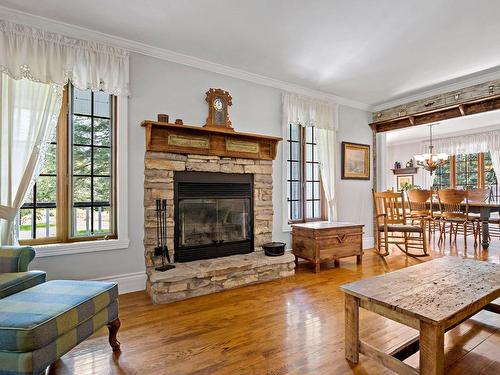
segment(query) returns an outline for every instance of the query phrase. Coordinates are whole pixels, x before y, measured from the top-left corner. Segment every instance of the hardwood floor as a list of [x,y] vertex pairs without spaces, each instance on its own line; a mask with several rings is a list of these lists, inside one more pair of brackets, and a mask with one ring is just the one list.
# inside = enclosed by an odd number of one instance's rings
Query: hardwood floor
[[[267,375],[340,374],[391,374],[389,370],[362,355],[358,365],[350,365],[344,358],[344,298],[338,287],[344,283],[380,274],[428,260],[409,258],[395,248],[391,255],[383,259],[366,250],[362,265],[357,265],[355,257],[340,260],[340,267],[334,268],[333,263],[322,266],[321,273],[314,275],[309,264],[301,263],[295,276],[287,279],[245,287],[166,305],[153,306],[144,292],[131,293],[120,297],[120,312],[122,324],[118,337],[122,344],[122,353],[113,353],[107,342],[107,333],[105,328],[63,357],[51,370],[52,374],[259,374]],[[483,311],[446,334],[445,342],[447,374],[500,374],[500,315]],[[416,331],[361,309],[360,319],[361,337],[378,348],[389,351],[408,339],[417,335]],[[431,242],[433,258],[444,254],[470,257],[500,263],[500,242],[496,238],[488,251],[478,250],[470,243],[466,252],[448,244],[442,248]],[[418,353],[405,361],[414,366],[418,365]]]

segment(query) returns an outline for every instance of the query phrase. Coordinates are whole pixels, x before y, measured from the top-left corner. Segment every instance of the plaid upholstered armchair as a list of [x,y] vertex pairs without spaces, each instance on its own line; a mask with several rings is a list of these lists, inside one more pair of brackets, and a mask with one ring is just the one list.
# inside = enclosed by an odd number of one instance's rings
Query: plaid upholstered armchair
[[35,252],[32,247],[24,246],[0,246],[0,298],[3,298],[7,296],[32,287],[46,281],[46,273],[42,271],[28,271],[28,266],[35,256]]

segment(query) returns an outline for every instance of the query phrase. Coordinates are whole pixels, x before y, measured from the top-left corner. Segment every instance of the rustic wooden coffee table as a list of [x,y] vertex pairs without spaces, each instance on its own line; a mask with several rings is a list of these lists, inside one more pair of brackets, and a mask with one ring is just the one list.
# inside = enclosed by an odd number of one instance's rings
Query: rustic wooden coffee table
[[[359,352],[380,362],[386,367],[400,374],[423,374],[428,375],[444,374],[444,333],[483,309],[499,313],[500,307],[492,301],[500,296],[500,265],[486,262],[454,257],[443,257],[383,275],[340,286],[345,293],[345,357],[353,363],[358,363]],[[359,306],[420,331],[419,340],[411,340],[392,353],[385,353],[359,339]],[[410,366],[402,361],[419,350],[420,358],[419,370]]]

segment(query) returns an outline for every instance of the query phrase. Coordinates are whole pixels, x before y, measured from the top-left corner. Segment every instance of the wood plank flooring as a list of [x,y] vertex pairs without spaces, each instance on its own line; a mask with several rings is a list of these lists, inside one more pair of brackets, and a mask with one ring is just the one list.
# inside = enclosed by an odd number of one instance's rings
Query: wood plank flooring
[[[113,354],[107,342],[107,330],[103,329],[66,355],[52,367],[50,374],[225,374],[301,375],[308,374],[356,374],[375,375],[393,373],[361,354],[359,365],[351,365],[344,358],[344,298],[338,287],[344,283],[388,272],[428,260],[409,258],[396,249],[392,249],[392,254],[384,259],[367,250],[362,264],[357,266],[355,257],[340,260],[340,267],[334,268],[333,262],[322,266],[321,273],[313,274],[309,264],[301,263],[295,276],[282,280],[254,285],[166,305],[153,306],[143,291],[120,296],[120,312],[122,324],[118,337],[122,344],[122,352]],[[447,374],[500,374],[500,316],[490,312],[483,311],[446,334],[445,343]],[[361,309],[360,317],[361,337],[373,346],[388,352],[416,335],[416,331]],[[443,248],[432,242],[432,257],[447,255],[465,256],[500,263],[500,241],[496,238],[488,251],[479,250],[470,243],[467,251],[447,244]],[[405,361],[413,366],[418,366],[418,352]]]

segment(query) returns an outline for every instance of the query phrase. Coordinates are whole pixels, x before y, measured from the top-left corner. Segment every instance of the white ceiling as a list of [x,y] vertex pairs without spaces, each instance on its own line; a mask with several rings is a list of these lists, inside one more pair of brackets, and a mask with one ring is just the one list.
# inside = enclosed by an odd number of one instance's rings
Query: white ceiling
[[[496,129],[500,129],[500,110],[496,110],[479,114],[445,120],[433,125],[433,138],[441,138],[465,134],[479,133]],[[421,141],[429,138],[429,125],[422,125],[391,131],[386,133],[386,139],[387,145],[394,145],[410,143]]]
[[373,1],[351,0],[211,0],[144,0],[140,1],[128,0],[0,0],[0,5],[135,41],[189,55],[224,65],[374,105],[436,87],[445,82],[453,82],[462,77],[500,68],[500,21],[500,2],[484,0],[381,0]]

